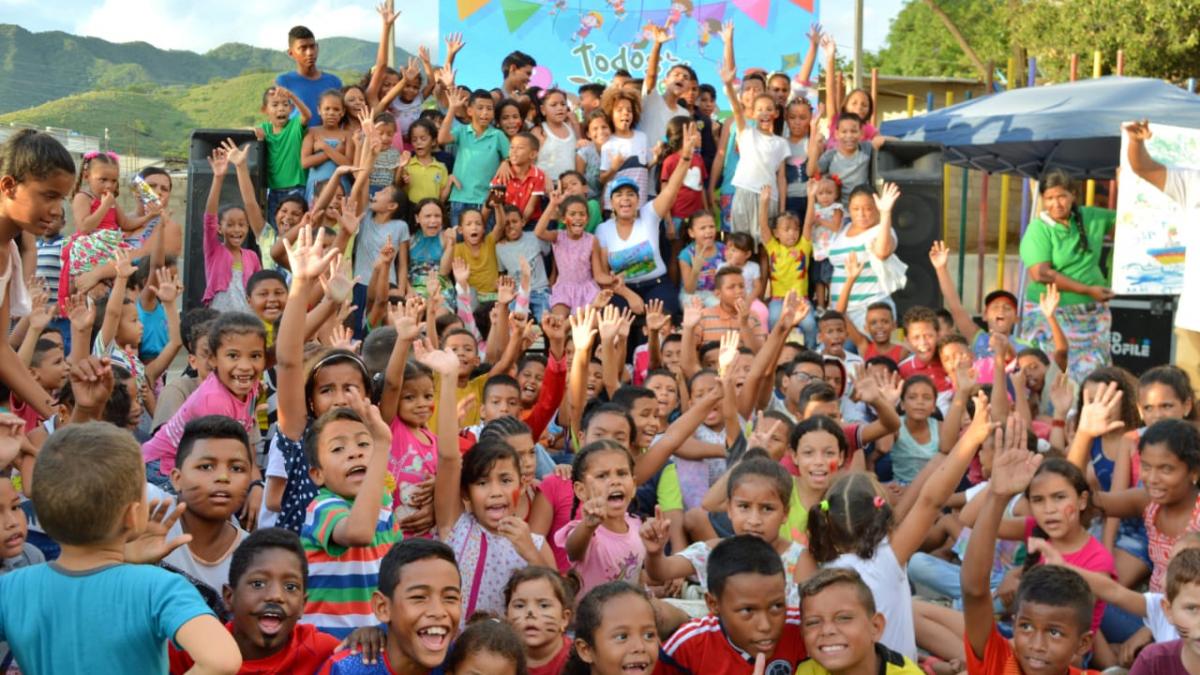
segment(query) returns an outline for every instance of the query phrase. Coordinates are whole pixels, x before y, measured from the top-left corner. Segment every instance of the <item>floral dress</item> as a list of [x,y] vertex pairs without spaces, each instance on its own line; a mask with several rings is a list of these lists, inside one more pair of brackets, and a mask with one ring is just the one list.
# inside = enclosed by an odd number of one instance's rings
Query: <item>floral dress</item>
[[[505,537],[489,533],[482,527],[471,513],[463,513],[456,522],[446,542],[454,551],[459,566],[465,603],[460,620],[460,628],[465,628],[468,620],[475,612],[484,611],[503,616],[505,612],[503,590],[513,572],[528,566],[528,562],[520,556],[512,542]],[[541,550],[546,543],[544,537],[535,533],[531,535],[537,549]]]
[[595,236],[585,231],[579,239],[571,239],[565,232],[560,230],[552,248],[554,258],[558,271],[558,277],[551,290],[550,305],[567,305],[572,311],[590,304],[600,290],[592,275],[591,259],[595,244]]

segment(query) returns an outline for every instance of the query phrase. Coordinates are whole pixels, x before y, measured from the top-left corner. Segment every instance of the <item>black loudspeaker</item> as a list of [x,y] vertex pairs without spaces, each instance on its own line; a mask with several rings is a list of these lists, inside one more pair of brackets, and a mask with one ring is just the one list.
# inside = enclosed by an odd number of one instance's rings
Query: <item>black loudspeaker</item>
[[[245,129],[197,129],[191,133],[188,170],[188,204],[183,255],[184,307],[185,311],[201,305],[207,283],[203,245],[203,218],[206,204],[212,184],[212,171],[207,160],[227,137],[240,146],[250,143],[248,166],[259,203],[265,209],[263,194],[266,184],[266,168],[265,145],[257,141],[254,133]],[[235,170],[231,166],[223,183],[219,202],[221,206],[242,205]],[[246,246],[256,247],[252,231]]]
[[939,237],[943,205],[943,163],[941,147],[935,144],[911,142],[888,142],[876,154],[875,175],[883,181],[896,183],[903,194],[894,207],[892,223],[897,235],[898,244],[895,254],[908,266],[906,287],[892,295],[897,308],[898,322],[908,308],[919,305],[934,308],[941,307],[942,298],[936,276],[928,257],[931,246]]
[[1174,334],[1173,328],[1175,303],[1175,296],[1118,296],[1109,302],[1112,315],[1111,346],[1113,363],[1130,371],[1137,377],[1153,366],[1171,363]]

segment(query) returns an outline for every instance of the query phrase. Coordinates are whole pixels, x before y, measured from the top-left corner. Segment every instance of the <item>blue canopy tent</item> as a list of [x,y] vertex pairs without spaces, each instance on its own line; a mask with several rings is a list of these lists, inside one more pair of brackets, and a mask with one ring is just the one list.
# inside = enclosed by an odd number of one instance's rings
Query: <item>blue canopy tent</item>
[[1110,76],[1057,85],[1016,89],[968,101],[916,117],[884,121],[881,133],[907,141],[941,144],[945,161],[953,165],[994,173],[1018,175],[1036,179],[1048,168],[1062,168],[1077,178],[1113,179],[1119,164],[1121,122],[1138,119],[1179,126],[1200,127],[1200,96],[1158,79]]

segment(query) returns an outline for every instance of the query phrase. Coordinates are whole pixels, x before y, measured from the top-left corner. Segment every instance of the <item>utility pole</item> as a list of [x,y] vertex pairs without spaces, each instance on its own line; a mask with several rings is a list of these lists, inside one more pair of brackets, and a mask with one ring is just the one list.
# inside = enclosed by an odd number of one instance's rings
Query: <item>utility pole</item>
[[863,86],[863,0],[854,0],[854,86],[859,87]]

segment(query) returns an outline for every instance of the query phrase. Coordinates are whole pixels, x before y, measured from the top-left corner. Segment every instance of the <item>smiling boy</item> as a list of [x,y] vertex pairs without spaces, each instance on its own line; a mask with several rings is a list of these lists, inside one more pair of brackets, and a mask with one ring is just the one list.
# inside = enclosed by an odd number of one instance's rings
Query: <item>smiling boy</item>
[[1200,549],[1187,549],[1177,553],[1168,566],[1166,594],[1162,601],[1163,609],[1182,639],[1152,644],[1144,649],[1138,656],[1130,671],[1130,675],[1180,675],[1200,672]]
[[818,572],[801,587],[802,630],[805,648],[810,657],[798,666],[795,675],[919,675],[923,671],[909,659],[879,643],[887,618],[877,611],[872,592],[856,571],[851,569],[827,568]]
[[786,578],[781,558],[771,545],[758,536],[743,534],[724,539],[711,552],[707,567],[708,591],[705,598],[710,612],[708,616],[685,623],[663,644],[655,671],[656,675],[690,674],[705,672],[748,675],[754,671],[755,660],[760,653],[766,657],[766,673],[791,673],[806,654],[800,627],[800,612],[795,608],[786,608]]

